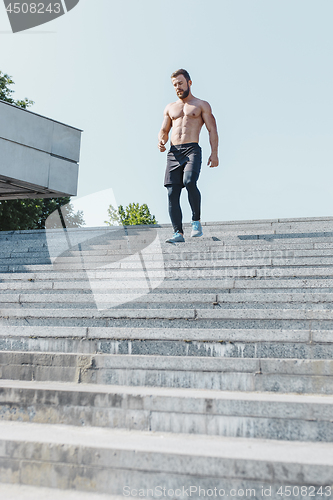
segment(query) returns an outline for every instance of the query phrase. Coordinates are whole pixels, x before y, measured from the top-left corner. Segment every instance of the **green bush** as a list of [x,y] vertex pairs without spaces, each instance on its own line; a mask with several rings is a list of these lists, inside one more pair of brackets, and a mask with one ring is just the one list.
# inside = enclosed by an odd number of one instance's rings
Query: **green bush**
[[109,226],[118,225],[144,225],[157,224],[157,222],[154,215],[151,215],[150,211],[147,204],[139,205],[139,203],[131,203],[124,209],[123,205],[119,205],[117,210],[111,205],[109,206],[108,211],[109,220],[104,222]]

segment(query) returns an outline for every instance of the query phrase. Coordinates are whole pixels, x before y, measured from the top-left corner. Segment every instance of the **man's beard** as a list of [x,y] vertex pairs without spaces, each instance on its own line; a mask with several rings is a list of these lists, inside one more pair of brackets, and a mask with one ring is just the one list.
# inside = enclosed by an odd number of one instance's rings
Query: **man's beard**
[[186,89],[180,97],[180,99],[184,99],[188,97],[190,90],[188,83],[187,86],[187,91]]

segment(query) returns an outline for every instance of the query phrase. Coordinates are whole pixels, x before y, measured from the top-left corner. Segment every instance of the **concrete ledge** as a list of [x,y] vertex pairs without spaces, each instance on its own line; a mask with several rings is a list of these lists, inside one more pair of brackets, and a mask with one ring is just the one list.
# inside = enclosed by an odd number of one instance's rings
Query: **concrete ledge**
[[[272,232],[279,230],[286,232],[288,230],[295,233],[310,230],[313,232],[333,231],[333,217],[327,217],[318,217],[283,219],[237,220],[239,221],[203,221],[202,225],[208,229],[210,228],[214,230],[220,227],[224,230],[226,228],[237,231],[240,229],[251,231],[255,231],[256,228],[267,230],[271,229],[275,223],[275,228]],[[148,228],[153,228],[172,231],[172,227],[170,223],[167,224],[136,225],[134,230],[145,230]],[[1,101],[0,104],[13,107],[19,112],[34,114],[30,111],[21,109]],[[33,234],[37,234],[37,230],[26,230],[22,231],[15,231],[16,234],[25,234],[29,233]],[[96,228],[85,228],[82,230],[103,230],[107,229],[104,225]],[[191,223],[184,222],[184,228],[191,228]],[[123,226],[131,230],[134,226]],[[36,148],[46,151],[46,148]],[[0,137],[6,138],[3,133]],[[72,161],[78,161],[77,157]],[[195,242],[199,243],[200,239]],[[82,130],[76,129],[80,132]],[[7,232],[1,232],[3,234]]]
[[95,386],[84,384],[28,382],[21,382],[2,380],[0,384],[0,411],[2,420],[54,424],[111,428],[120,428],[158,432],[169,432],[270,439],[333,442],[333,429],[331,423],[333,400],[331,396],[292,395],[278,394],[225,392],[204,390],[109,386]]
[[2,308],[0,311],[0,318],[83,318],[138,319],[179,319],[200,321],[201,320],[220,320],[224,319],[239,320],[319,320],[333,321],[333,310],[326,310],[316,309],[312,310],[306,309],[302,310],[292,309],[198,309],[191,308],[177,309],[111,309],[107,310],[83,309],[49,309],[20,308],[6,309]]
[[117,385],[166,387],[226,390],[283,392],[333,394],[333,363],[331,359],[322,360],[284,359],[226,358],[203,357],[116,355],[94,354],[96,355],[17,352],[0,352],[0,375],[2,379],[71,382]]
[[40,116],[34,113],[0,100],[0,153],[1,157],[0,180],[0,199],[37,198],[76,195],[78,174],[78,168],[81,134],[80,130]]
[[[213,248],[209,250],[183,249],[176,253],[169,251],[163,251],[163,258],[165,263],[179,261],[181,262],[188,261],[189,263],[208,262],[224,263],[226,261],[236,262],[238,260],[271,259],[275,258],[280,265],[286,259],[292,259],[292,263],[297,262],[293,259],[300,259],[307,258],[311,264],[312,258],[328,258],[332,256],[332,248],[313,248],[313,244],[310,248],[305,247],[300,249],[290,248],[272,249],[272,247],[259,247],[254,248],[242,247],[229,247],[225,245],[220,248]],[[41,246],[37,243],[28,245],[14,245],[10,242],[3,242],[0,251],[0,257],[1,261],[6,258],[19,259],[40,259],[41,263],[44,259],[49,259],[49,253],[47,248]],[[95,257],[97,262],[107,255],[112,255],[114,259],[119,261],[125,258],[127,262],[133,262],[137,260],[130,251],[115,249],[105,246],[100,245],[93,249],[89,250],[71,250],[70,254],[72,258],[79,257],[90,258]],[[148,247],[145,251],[145,260],[151,262],[160,261],[160,256],[158,255]]]
[[184,340],[189,341],[209,342],[213,341],[218,342],[232,342],[236,341],[249,342],[289,342],[304,343],[313,341],[333,343],[333,331],[328,331],[324,332],[318,331],[313,332],[306,330],[287,330],[243,329],[199,329],[165,328],[154,328],[98,327],[87,327],[27,326],[23,327],[19,326],[0,326],[0,337],[7,338],[27,337],[34,338],[47,338],[51,337],[58,338],[79,338],[105,340],[151,340],[180,341]]
[[[155,292],[172,294],[181,292],[198,291],[202,293],[221,293],[221,289],[227,292],[239,293],[251,290],[268,293],[269,291],[285,293],[285,289],[288,293],[302,293],[315,291],[315,293],[333,293],[333,279],[325,278],[320,279],[316,278],[294,279],[292,281],[287,279],[274,279],[270,278],[264,279],[237,279],[225,278],[227,279],[207,280],[189,280],[185,283],[180,280],[165,280]],[[14,274],[4,273],[0,273],[0,290],[7,290],[51,289],[56,290],[91,290],[92,286],[96,293],[111,292],[116,289],[118,293],[123,293],[124,286],[130,284],[132,288],[139,289],[147,292],[147,288],[142,286],[140,281],[114,281],[111,283],[106,279],[94,279],[88,280],[86,274],[78,272],[76,276],[69,276],[65,273],[57,273],[55,276],[50,273],[23,273],[19,272]]]
[[21,108],[13,104],[8,103],[4,101],[0,101],[1,116],[0,125],[0,137],[12,142],[16,142],[28,147],[57,155],[71,160],[77,162],[79,161],[80,139],[82,130],[64,124],[37,114],[30,110]]
[[[63,500],[124,500],[123,496],[100,494],[89,492],[50,488],[36,487],[24,485],[0,483],[0,494],[4,500],[59,500],[60,498]],[[133,500],[133,497],[127,497],[131,500]]]
[[333,359],[333,335],[331,331],[323,332],[296,330],[267,330],[249,329],[245,330],[211,329],[142,328],[110,328],[42,327],[38,326],[34,327],[20,326],[22,327],[0,327],[0,349],[5,352],[68,353],[122,355],[166,356],[191,357],[238,358],[311,359]]
[[[148,486],[160,479],[170,487],[193,484],[193,480],[230,478],[246,481],[261,481],[261,483],[302,485],[323,485],[330,484],[333,473],[333,464],[330,443],[313,443],[242,439],[213,436],[187,435],[159,433],[150,434],[146,432],[63,426],[9,422],[0,422],[1,446],[0,469],[2,480],[12,478],[19,472],[22,483],[39,481],[45,486],[50,483],[52,476],[53,486],[58,486],[61,480],[62,488],[79,487],[84,490],[120,494],[124,484]],[[100,480],[92,482],[92,468]],[[210,487],[214,488],[216,482],[212,482]],[[32,456],[30,463],[26,460]]]
[[[145,263],[149,262],[149,268],[153,270],[163,269],[167,270],[192,268],[209,269],[237,268],[241,267],[274,268],[282,269],[291,267],[295,270],[301,269],[305,267],[310,268],[324,268],[329,269],[333,264],[333,258],[323,255],[322,256],[298,257],[294,255],[280,255],[273,259],[271,255],[259,259],[244,252],[242,257],[240,250],[235,256],[228,256],[227,252],[218,254],[217,252],[208,254],[203,258],[198,254],[195,259],[179,258],[175,259],[174,254],[172,259],[165,259],[165,256],[157,255],[154,253],[145,255]],[[142,270],[142,264],[138,261],[137,256],[122,254],[109,253],[106,249],[97,251],[81,252],[76,251],[71,255],[57,258],[54,269],[63,267],[82,268],[100,268],[132,270]],[[2,258],[0,255],[0,265],[40,265],[51,264],[48,252],[41,253],[34,252],[18,253],[8,252]],[[320,252],[317,249],[316,256]]]
[[[249,267],[243,267],[235,265],[223,268],[223,266],[211,266],[207,269],[194,268],[168,269],[161,268],[149,270],[149,275],[150,279],[162,280],[166,278],[168,280],[200,280],[211,281],[227,279],[241,279],[256,278],[257,280],[270,278],[275,279],[291,278],[300,279],[305,278],[332,279],[333,275],[333,267],[266,267],[256,268],[253,264]],[[25,272],[37,273],[36,278],[43,279],[41,274],[49,274],[48,279],[61,279],[62,276],[68,279],[83,279],[88,277],[84,274],[87,269],[90,280],[115,280],[132,281],[145,279],[143,269],[112,269],[111,266],[105,265],[105,267],[90,263],[80,263],[67,264],[63,263],[54,265],[8,264],[0,266],[0,274]],[[12,278],[7,275],[5,279],[20,279],[15,276]]]

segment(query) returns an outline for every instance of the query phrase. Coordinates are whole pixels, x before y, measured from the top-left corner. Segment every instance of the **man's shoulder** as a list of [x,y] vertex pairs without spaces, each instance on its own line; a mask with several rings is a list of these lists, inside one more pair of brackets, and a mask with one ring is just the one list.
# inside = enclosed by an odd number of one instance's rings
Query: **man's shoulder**
[[179,104],[179,100],[172,102],[167,105],[167,107],[171,107],[175,105]]
[[176,102],[172,102],[166,105],[165,109],[165,113],[167,113],[172,107],[178,103],[178,101],[174,101]]
[[211,110],[211,106],[210,105],[207,101],[197,98],[198,104],[202,109],[204,111],[209,111]]

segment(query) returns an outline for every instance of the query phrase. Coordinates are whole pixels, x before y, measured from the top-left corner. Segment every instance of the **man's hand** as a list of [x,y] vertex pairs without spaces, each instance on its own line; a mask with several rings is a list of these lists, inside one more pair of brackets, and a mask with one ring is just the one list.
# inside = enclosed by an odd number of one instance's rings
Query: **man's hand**
[[207,164],[210,167],[217,167],[219,165],[219,161],[217,155],[213,155],[213,153],[209,158]]
[[158,144],[158,149],[159,147],[160,152],[162,152],[166,151],[166,149],[165,145],[166,141],[162,139],[161,139]]

